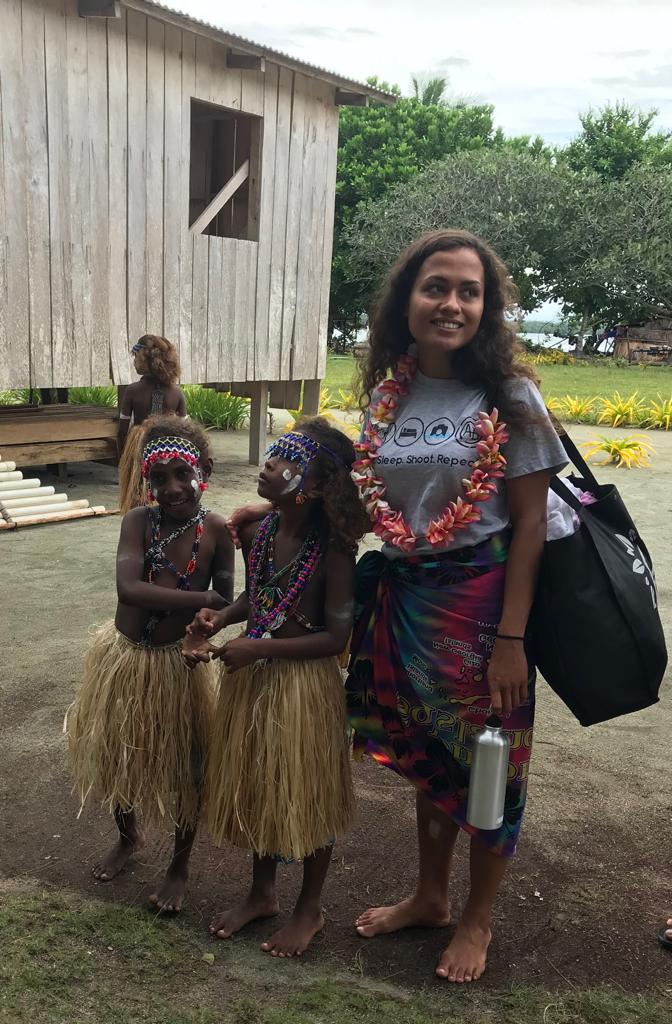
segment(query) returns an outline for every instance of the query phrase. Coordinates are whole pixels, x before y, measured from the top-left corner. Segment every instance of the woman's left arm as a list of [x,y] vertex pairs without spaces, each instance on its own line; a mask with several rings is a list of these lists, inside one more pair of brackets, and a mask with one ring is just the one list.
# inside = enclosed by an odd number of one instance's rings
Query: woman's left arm
[[524,636],[534,595],[539,564],[546,535],[546,511],[550,471],[542,471],[507,480],[506,485],[513,533],[507,563],[503,608],[498,630],[502,637],[496,640],[487,671],[493,713],[506,715],[527,700],[528,682],[528,666],[522,639],[504,639]]

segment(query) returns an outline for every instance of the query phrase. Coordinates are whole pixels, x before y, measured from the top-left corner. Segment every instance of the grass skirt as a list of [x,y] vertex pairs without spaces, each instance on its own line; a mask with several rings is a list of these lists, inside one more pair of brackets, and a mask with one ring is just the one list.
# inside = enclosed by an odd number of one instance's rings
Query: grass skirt
[[224,840],[255,851],[259,856],[272,855],[295,859],[306,857],[349,829],[354,815],[354,800],[349,759],[342,674],[335,657],[300,661],[272,660],[265,665],[248,666],[231,675],[222,671],[206,784],[206,823],[218,845]]
[[144,425],[134,425],[129,430],[119,463],[118,471],[119,477],[119,497],[120,511],[124,515],[131,509],[146,504],[144,484],[141,474],[141,442],[145,428]]
[[112,811],[117,805],[143,813],[146,819],[160,821],[168,812],[178,825],[194,825],[199,815],[205,760],[214,707],[213,669],[208,663],[189,671],[182,660],[179,643],[150,649],[134,644],[118,632],[111,621],[98,628],[85,661],[85,678],[66,719],[75,788],[83,805],[90,796]]

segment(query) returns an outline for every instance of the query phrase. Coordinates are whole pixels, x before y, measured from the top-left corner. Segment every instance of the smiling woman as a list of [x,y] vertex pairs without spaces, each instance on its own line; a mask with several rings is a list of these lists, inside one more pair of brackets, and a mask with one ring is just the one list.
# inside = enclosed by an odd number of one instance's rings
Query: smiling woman
[[[485,967],[493,905],[508,859],[515,851],[525,803],[534,713],[534,670],[525,653],[525,634],[544,535],[549,476],[567,461],[529,370],[515,361],[516,342],[504,313],[514,297],[507,269],[485,242],[461,230],[426,235],[406,250],[389,273],[372,315],[368,360],[363,373],[366,412],[354,475],[375,531],[384,541],[382,552],[369,552],[358,563],[352,655],[346,689],[355,750],[396,771],[416,787],[420,876],[415,895],[394,906],[369,909],[355,921],[359,934],[367,938],[413,925],[445,925],[450,920],[448,894],[451,859],[460,828],[470,835],[471,890],[461,921],[435,972],[457,983],[478,979]],[[477,829],[467,821],[472,735],[481,728],[491,710],[502,716],[511,741],[503,825],[497,829]]]

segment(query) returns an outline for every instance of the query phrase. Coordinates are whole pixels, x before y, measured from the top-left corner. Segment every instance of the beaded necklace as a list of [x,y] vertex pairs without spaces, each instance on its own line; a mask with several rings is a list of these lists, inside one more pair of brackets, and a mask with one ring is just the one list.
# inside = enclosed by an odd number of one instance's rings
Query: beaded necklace
[[[153,584],[157,573],[162,570],[167,570],[176,577],[178,590],[190,590],[189,577],[195,572],[200,543],[204,530],[204,522],[209,510],[200,506],[194,516],[171,532],[168,536],[161,540],[160,533],[162,515],[160,507],[147,509],[150,521],[151,541],[144,557],[145,572],[149,583]],[[168,545],[182,536],[195,525],[195,534],[189,561],[181,572],[166,554],[165,549]],[[166,611],[152,613],[144,627],[141,642],[144,646],[150,646],[152,635],[158,623],[170,613]]]
[[[295,613],[302,594],[316,570],[321,554],[321,545],[317,532],[312,531],[304,541],[297,555],[286,565],[279,570],[274,567],[274,540],[280,521],[279,512],[273,511],[263,520],[256,533],[248,559],[248,595],[255,625],[247,631],[247,637],[255,639],[270,635]],[[276,584],[289,569],[290,574],[285,592]]]
[[[358,455],[357,461],[353,464],[351,476],[360,491],[360,497],[371,519],[373,531],[380,538],[406,552],[413,550],[419,538],[412,532],[401,511],[394,511],[385,499],[386,490],[383,480],[376,472],[375,463],[383,438],[382,429],[395,422],[399,409],[399,399],[407,395],[417,369],[417,359],[410,354],[399,358],[392,376],[378,385],[379,400],[369,406],[368,419],[361,440],[354,445]],[[476,447],[477,456],[471,476],[461,481],[467,502],[460,496],[447,504],[439,516],[430,522],[424,538],[434,547],[448,546],[455,538],[455,532],[480,519],[481,513],[477,505],[490,499],[497,490],[495,478],[503,477],[506,460],[499,449],[508,439],[506,424],[498,421],[498,411],[495,407],[490,414],[479,412],[475,430],[479,437]]]

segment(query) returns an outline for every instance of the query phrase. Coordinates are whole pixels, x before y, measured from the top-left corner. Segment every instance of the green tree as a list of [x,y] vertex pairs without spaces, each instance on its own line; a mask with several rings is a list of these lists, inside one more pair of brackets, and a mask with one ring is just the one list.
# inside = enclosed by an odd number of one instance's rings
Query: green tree
[[[426,99],[437,100],[445,87],[445,80],[436,79],[427,95],[418,82],[419,98],[401,98],[393,105],[373,104],[367,108],[347,107],[342,110],[340,123],[330,321],[355,321],[367,307],[369,295],[353,274],[351,264],[351,227],[361,210],[369,203],[387,195],[392,188],[410,180],[422,169],[437,159],[459,152],[474,152],[493,147],[511,147],[518,152],[549,153],[540,139],[531,140],[527,137],[509,140],[493,125],[493,107],[489,105],[472,105],[462,102],[422,102]],[[389,89],[388,85],[372,78],[369,83]]]
[[444,77],[438,77],[428,78],[418,75],[413,75],[411,80],[413,88],[413,98],[425,105],[432,105],[443,106],[447,105],[445,95],[448,80]]
[[672,134],[653,131],[653,123],[658,111],[654,109],[644,112],[625,104],[618,103],[614,105],[608,105],[596,112],[591,110],[580,115],[582,129],[579,135],[566,147],[558,152],[558,158],[573,170],[593,172],[606,180],[620,179],[637,163],[672,164]]
[[506,262],[520,291],[522,310],[532,310],[548,295],[548,288],[542,272],[543,255],[553,251],[556,243],[559,220],[563,217],[562,196],[558,194],[558,175],[546,151],[538,155],[505,147],[458,153],[434,163],[359,212],[359,216],[350,226],[347,238],[350,256],[350,271],[359,294],[369,299],[385,272],[402,248],[424,232],[444,227],[465,228],[485,238]]

